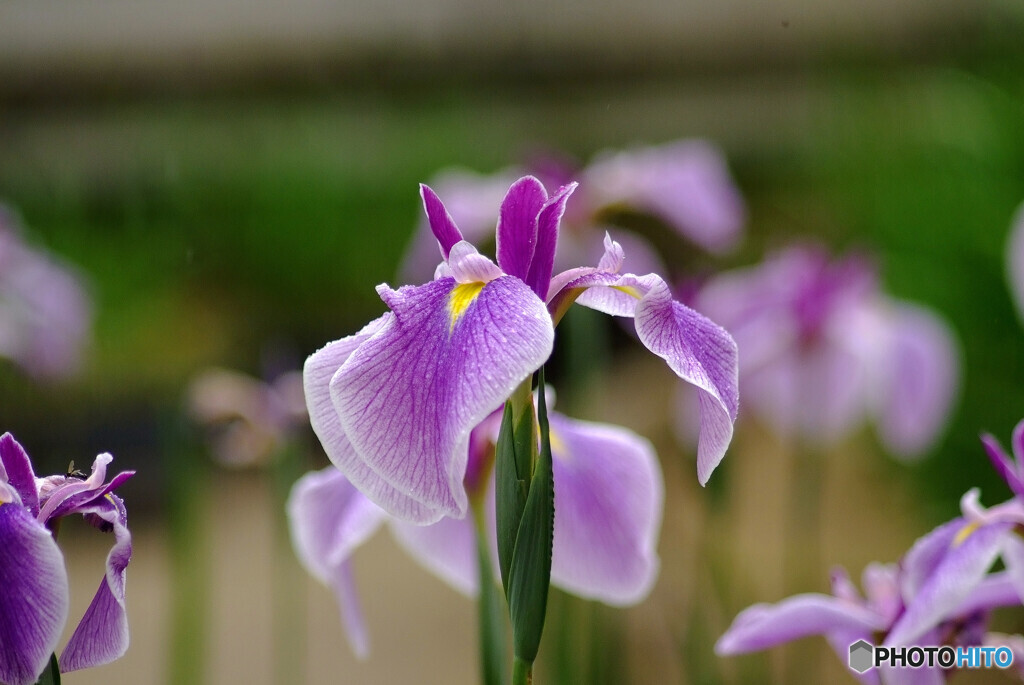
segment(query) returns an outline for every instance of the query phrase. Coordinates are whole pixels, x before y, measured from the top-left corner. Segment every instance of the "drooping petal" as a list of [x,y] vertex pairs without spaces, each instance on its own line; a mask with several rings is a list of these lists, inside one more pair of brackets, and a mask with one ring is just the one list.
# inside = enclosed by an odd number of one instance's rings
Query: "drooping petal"
[[365,497],[334,467],[306,474],[294,484],[286,506],[292,540],[298,559],[311,574],[333,590],[337,599],[346,633],[355,653],[362,658],[368,653],[368,641],[349,565],[349,558],[352,552],[375,532],[387,517],[386,513]]
[[928,448],[938,436],[949,415],[957,384],[957,355],[952,333],[947,325],[933,313],[923,308],[904,303],[891,303],[889,340],[883,365],[881,401],[877,409],[877,424],[882,441],[895,454],[906,457],[916,456]]
[[505,273],[526,281],[537,245],[538,223],[538,216],[547,199],[547,192],[539,180],[532,176],[524,176],[511,186],[501,205],[497,229],[497,263]]
[[451,248],[464,238],[440,199],[432,189],[424,184],[420,185],[421,196],[430,227],[437,241],[444,259],[448,258]]
[[472,517],[461,519],[444,518],[428,526],[419,526],[395,520],[391,520],[391,530],[397,542],[420,564],[459,592],[470,597],[477,596],[479,582],[478,577],[476,544]]
[[355,349],[383,328],[392,315],[388,313],[369,324],[356,334],[331,343],[309,357],[304,365],[303,380],[310,422],[326,453],[333,463],[349,480],[372,500],[401,518],[426,523],[438,520],[442,513],[413,499],[394,488],[361,460],[346,435],[330,395],[331,380]]
[[726,331],[699,313],[673,300],[667,285],[659,279],[637,306],[635,317],[636,330],[641,341],[646,347],[665,360],[676,374],[699,389],[701,429],[698,447],[698,480],[705,485],[713,470],[723,458],[732,436],[738,405],[738,365],[736,344]]
[[1016,594],[1018,603],[1024,604],[1024,543],[1018,535],[1008,535],[1004,538],[1001,556],[1006,568],[1005,574],[1011,583]]
[[556,191],[540,210],[537,220],[537,243],[526,281],[536,294],[543,299],[546,298],[551,280],[556,254],[560,221],[565,211],[566,203],[578,184],[572,182]]
[[741,612],[715,646],[716,654],[728,655],[763,650],[793,640],[809,636],[844,631],[876,631],[884,628],[878,616],[861,607],[830,596],[812,593],[797,595],[773,605],[765,604],[756,604]]
[[[458,519],[465,515],[468,500],[463,486],[470,430],[497,408],[528,375],[547,360],[553,347],[553,324],[545,306],[521,280],[507,276],[482,284],[458,284],[452,279],[443,279],[417,287],[404,287],[395,292],[382,285],[378,290],[392,311],[375,334],[360,345],[331,380],[331,395],[343,429],[359,457],[399,491],[436,510]],[[391,510],[393,515],[403,518],[402,512]]]
[[642,600],[649,592],[657,576],[659,564],[656,548],[661,521],[664,488],[660,468],[652,446],[647,440],[621,427],[572,420],[554,413],[549,413],[555,489],[555,520],[551,582],[578,596],[599,600],[614,605],[628,605]]
[[38,493],[35,482],[35,477],[29,457],[21,445],[20,445],[9,432],[0,437],[0,473],[6,481],[19,495],[21,503],[34,516],[39,512]]
[[18,504],[0,502],[0,623],[0,681],[13,685],[32,685],[44,669],[60,638],[68,614],[68,582],[63,558],[49,531],[33,517],[29,511]]
[[1013,525],[1000,523],[980,526],[969,522],[958,532],[948,551],[920,587],[919,591],[907,603],[907,608],[886,637],[886,645],[907,645],[916,644],[915,640],[943,620],[950,617],[952,612],[968,598],[982,580],[1000,552],[1004,537]]
[[108,495],[78,510],[88,518],[92,516],[105,523],[113,532],[115,541],[107,557],[105,575],[92,601],[71,637],[59,660],[61,670],[66,672],[106,664],[122,656],[129,646],[129,631],[125,603],[125,576],[132,552],[131,536],[127,526],[127,515],[122,501],[116,495]]

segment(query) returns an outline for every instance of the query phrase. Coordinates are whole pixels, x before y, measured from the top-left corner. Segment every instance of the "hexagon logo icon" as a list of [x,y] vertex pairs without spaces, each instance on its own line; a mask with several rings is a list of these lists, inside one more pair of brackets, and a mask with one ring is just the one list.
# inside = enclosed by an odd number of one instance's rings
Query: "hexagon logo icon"
[[863,674],[873,666],[873,645],[862,639],[850,645],[849,650],[849,667],[858,673]]

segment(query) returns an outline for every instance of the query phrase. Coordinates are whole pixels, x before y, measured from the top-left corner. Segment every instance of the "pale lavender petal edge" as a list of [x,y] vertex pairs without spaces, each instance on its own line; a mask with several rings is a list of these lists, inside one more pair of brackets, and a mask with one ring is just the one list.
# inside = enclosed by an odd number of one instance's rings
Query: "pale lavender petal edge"
[[860,631],[870,632],[884,628],[878,616],[859,606],[825,595],[812,593],[793,596],[775,604],[756,604],[741,612],[727,631],[716,643],[715,652],[720,655],[729,655],[762,650],[793,640],[819,634],[826,635],[833,632]]
[[360,345],[382,329],[393,315],[387,312],[355,334],[330,343],[310,356],[305,363],[303,371],[303,383],[310,423],[332,463],[357,487],[374,502],[402,518],[424,523],[438,520],[444,514],[400,492],[381,477],[362,460],[353,447],[345,432],[331,398],[330,386],[333,378],[345,362]]

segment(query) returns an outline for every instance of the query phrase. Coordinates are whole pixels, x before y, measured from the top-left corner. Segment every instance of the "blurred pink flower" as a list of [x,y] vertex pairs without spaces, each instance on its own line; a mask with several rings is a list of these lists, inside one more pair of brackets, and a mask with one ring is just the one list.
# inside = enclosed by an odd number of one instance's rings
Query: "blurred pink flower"
[[77,371],[81,363],[83,349],[88,341],[92,317],[91,304],[82,279],[72,268],[42,251],[33,249],[23,242],[17,220],[11,212],[0,204],[0,356],[10,359],[31,376],[42,379],[54,379],[71,375]]
[[238,372],[213,367],[201,373],[190,383],[187,394],[188,411],[197,422],[217,428],[212,437],[213,455],[224,466],[243,467],[264,464],[273,457],[297,430],[304,429],[308,421],[304,399],[301,373],[297,371],[284,373],[269,383]]
[[938,437],[949,415],[958,382],[958,352],[953,333],[942,319],[928,309],[889,297],[880,291],[875,271],[866,259],[851,256],[834,260],[819,246],[796,246],[769,256],[761,265],[716,276],[701,289],[694,305],[732,332],[739,346],[743,407],[786,435],[796,435],[818,443],[832,443],[843,437],[871,416],[884,446],[898,456],[908,458],[921,454]]

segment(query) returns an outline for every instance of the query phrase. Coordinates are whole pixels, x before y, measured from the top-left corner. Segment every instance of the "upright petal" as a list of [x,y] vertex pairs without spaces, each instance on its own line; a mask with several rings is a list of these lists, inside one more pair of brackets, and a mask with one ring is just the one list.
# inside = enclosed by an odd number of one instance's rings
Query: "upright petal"
[[6,481],[18,494],[21,500],[21,504],[28,509],[33,516],[39,512],[38,492],[35,482],[35,477],[30,460],[24,449],[9,432],[0,437],[0,474]]
[[432,189],[424,184],[420,185],[421,196],[430,227],[438,243],[443,257],[447,259],[451,248],[464,238],[440,199]]
[[419,526],[395,520],[391,521],[391,530],[396,540],[417,562],[462,594],[472,597],[476,597],[479,582],[478,575],[476,542],[472,517],[454,519],[446,517],[431,525]]
[[527,283],[540,298],[546,298],[552,275],[557,246],[560,222],[565,210],[567,200],[579,184],[571,183],[559,189],[541,208],[537,220],[537,243],[526,280]]
[[127,650],[129,643],[129,633],[125,602],[125,574],[132,552],[131,536],[127,527],[127,517],[123,502],[115,495],[108,495],[78,510],[87,517],[95,517],[113,532],[115,540],[106,560],[106,573],[89,607],[72,635],[59,660],[63,672],[103,665],[121,657]]
[[335,594],[349,641],[356,655],[363,659],[368,652],[368,641],[349,564],[350,554],[375,532],[387,517],[385,513],[365,497],[336,468],[330,467],[323,470],[306,474],[294,484],[286,506],[293,545],[300,561],[311,574],[330,588]]
[[555,515],[552,569],[552,583],[576,595],[599,600],[614,605],[628,605],[642,600],[649,592],[657,576],[659,564],[656,548],[662,515],[663,483],[660,468],[652,446],[647,440],[621,427],[572,420],[551,412],[550,418],[555,490]]
[[68,582],[63,558],[49,531],[21,505],[0,502],[0,623],[0,681],[13,685],[29,685],[35,682],[46,665],[60,638],[68,614]]
[[538,225],[538,216],[547,199],[547,193],[540,181],[531,176],[525,176],[517,181],[511,186],[502,203],[497,228],[497,244],[496,251],[498,264],[505,273],[526,281],[537,245]]
[[360,459],[344,431],[338,414],[331,399],[330,387],[331,379],[359,346],[383,328],[392,315],[388,313],[372,322],[354,335],[331,343],[309,357],[304,365],[303,382],[310,422],[325,451],[332,462],[351,482],[372,500],[401,518],[426,523],[438,520],[442,513],[413,499],[395,489]]
[[699,389],[701,429],[698,445],[698,480],[705,485],[713,470],[723,458],[732,436],[738,405],[738,358],[736,344],[725,330],[695,311],[673,300],[668,286],[658,278],[650,290],[640,301],[635,312],[636,329],[642,343],[653,352],[664,359],[676,374]]
[[948,418],[957,386],[957,354],[952,333],[947,325],[933,313],[923,308],[904,303],[891,303],[889,317],[891,326],[881,379],[883,390],[880,404],[877,408],[879,433],[886,446],[896,454],[908,457],[920,454],[934,442]]
[[809,636],[844,631],[871,632],[885,628],[876,615],[862,607],[830,596],[818,594],[801,594],[786,599],[774,605],[756,604],[741,612],[715,646],[716,654],[728,655],[763,650],[793,640]]
[[331,395],[343,429],[360,459],[399,491],[436,510],[460,519],[466,512],[467,502],[463,481],[466,468],[469,433],[551,355],[554,328],[544,303],[519,279],[507,276],[482,284],[458,284],[450,277],[416,287],[406,286],[395,292],[383,285],[378,289],[393,314],[384,319],[379,331],[357,348],[331,381]]

